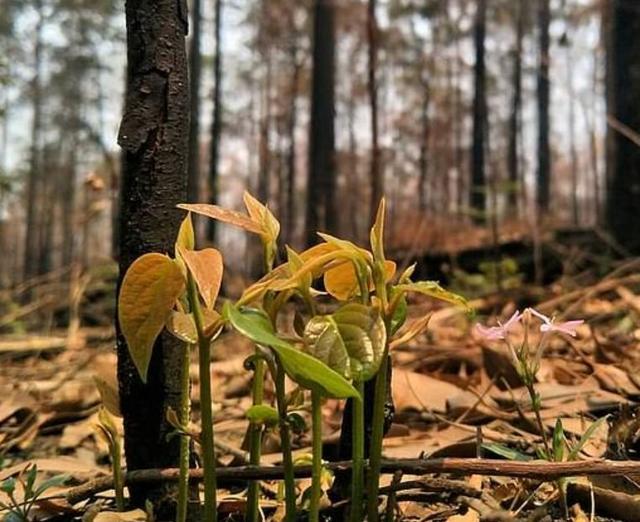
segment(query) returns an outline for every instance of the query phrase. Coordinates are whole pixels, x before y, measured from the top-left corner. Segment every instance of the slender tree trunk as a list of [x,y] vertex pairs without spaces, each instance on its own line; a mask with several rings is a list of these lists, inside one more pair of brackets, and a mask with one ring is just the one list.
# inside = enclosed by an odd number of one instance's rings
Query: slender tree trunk
[[43,122],[42,106],[43,102],[42,83],[43,49],[43,39],[42,35],[44,22],[44,18],[42,0],[37,0],[35,4],[38,17],[35,30],[34,59],[34,74],[31,83],[32,109],[33,113],[31,129],[30,160],[26,191],[26,226],[24,270],[24,276],[27,280],[37,274],[38,268],[38,236],[37,225],[38,221],[37,206],[41,173],[41,138]]
[[268,205],[271,191],[270,177],[271,175],[271,119],[271,97],[272,75],[272,63],[270,53],[267,54],[266,61],[266,70],[264,82],[264,90],[262,98],[262,102],[260,128],[260,166],[258,176],[258,198],[264,203]]
[[[213,108],[213,113],[211,129],[209,175],[209,202],[216,205],[218,201],[219,185],[219,152],[222,127],[223,110],[222,99],[222,64],[223,54],[221,34],[222,18],[223,0],[215,0],[214,27],[214,42],[215,46],[214,67]],[[210,242],[214,243],[216,239],[216,220],[208,220],[207,236]]]
[[199,202],[200,182],[200,86],[202,62],[201,51],[201,0],[192,0],[192,20],[189,59],[189,74],[190,104],[188,169],[187,198],[189,202]]
[[474,41],[476,56],[474,72],[473,132],[473,136],[471,164],[472,179],[471,196],[471,206],[474,213],[474,221],[481,223],[486,220],[486,203],[485,142],[486,138],[485,133],[487,126],[486,101],[485,43],[486,23],[486,0],[477,0],[477,8],[474,27]]
[[640,253],[640,238],[636,226],[640,201],[640,147],[619,130],[623,126],[631,133],[640,133],[640,54],[640,17],[637,12],[638,6],[634,0],[610,0],[609,38],[607,71],[610,75],[607,82],[609,90],[607,98],[607,115],[615,120],[616,128],[608,127],[611,142],[610,155],[607,161],[608,172],[607,209],[607,222],[616,240],[628,251],[636,255]]
[[[127,97],[118,140],[124,155],[120,212],[120,284],[127,269],[136,258],[147,252],[171,252],[183,213],[175,207],[186,198],[189,116],[187,63],[185,45],[188,22],[186,3],[178,0],[126,0],[128,79]],[[166,437],[175,430],[165,419],[168,406],[179,412],[182,344],[168,333],[161,334],[155,346],[149,369],[147,385],[142,383],[131,360],[125,341],[117,324],[118,375],[125,434],[125,449],[128,469],[177,467],[179,459],[179,437]],[[132,506],[144,508],[147,498],[153,503],[156,520],[173,519],[175,507],[175,483],[162,483],[130,485]]]
[[578,155],[576,144],[576,137],[575,94],[573,79],[574,70],[573,65],[573,59],[569,42],[569,46],[566,50],[567,54],[567,78],[566,78],[569,97],[568,118],[569,142],[570,167],[571,179],[571,194],[572,216],[573,225],[577,226],[579,222],[579,203],[578,199],[579,171]]
[[513,52],[512,87],[513,87],[511,111],[509,122],[508,165],[508,169],[510,185],[508,192],[508,206],[515,216],[518,214],[518,187],[520,179],[519,150],[518,150],[522,100],[522,51],[524,32],[524,0],[515,0],[516,20],[516,31],[515,44]]
[[[74,222],[76,191],[76,178],[77,160],[76,149],[78,145],[75,137],[71,142],[65,169],[64,174],[63,188],[61,192],[62,198],[62,214],[61,218],[62,226],[63,245],[62,250],[62,266],[67,267],[71,265],[73,261],[74,247]],[[88,216],[84,215],[82,219],[87,220]]]
[[428,84],[423,84],[422,89],[423,100],[422,101],[420,115],[420,125],[421,129],[420,136],[419,159],[419,208],[423,213],[427,208],[427,203],[428,199],[427,194],[428,168],[428,146],[430,138],[429,106],[430,104],[430,88]]
[[537,152],[538,160],[537,183],[537,206],[539,212],[545,212],[549,209],[550,199],[551,168],[549,136],[550,125],[549,110],[550,96],[549,59],[550,37],[549,33],[550,17],[550,0],[538,0],[539,57],[537,77],[537,101],[538,123],[538,135]]
[[360,237],[359,223],[358,219],[360,210],[359,191],[358,152],[358,147],[355,129],[356,111],[356,100],[357,80],[352,77],[350,92],[347,103],[348,134],[349,140],[349,175],[347,179],[347,184],[352,195],[349,199],[348,217],[351,237],[354,241],[358,241]]
[[335,232],[337,220],[335,189],[336,183],[335,134],[334,123],[335,93],[335,0],[315,0],[313,27],[313,68],[309,147],[309,172],[307,186],[306,239],[307,246],[317,242],[316,230]]
[[286,200],[285,219],[285,238],[289,244],[293,244],[293,240],[295,223],[295,195],[296,161],[297,161],[295,132],[297,125],[298,99],[298,91],[300,79],[301,67],[298,56],[298,45],[294,39],[289,50],[292,68],[290,94],[290,99],[289,116],[287,124],[288,143],[287,164]]
[[370,170],[371,195],[370,206],[370,222],[374,223],[377,209],[379,203],[384,194],[384,178],[381,173],[380,164],[380,153],[378,141],[378,115],[377,82],[376,76],[377,68],[377,56],[378,32],[376,14],[376,0],[368,0],[367,21],[368,51],[368,89],[370,105],[371,125],[371,147]]

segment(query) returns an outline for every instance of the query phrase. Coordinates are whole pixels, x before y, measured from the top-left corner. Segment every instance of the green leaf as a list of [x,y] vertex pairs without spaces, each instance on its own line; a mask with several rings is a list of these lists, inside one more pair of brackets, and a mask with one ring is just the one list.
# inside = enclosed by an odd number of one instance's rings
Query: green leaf
[[482,448],[487,450],[497,455],[505,458],[509,460],[518,461],[529,461],[533,459],[529,456],[519,451],[497,443],[482,443]]
[[380,201],[376,216],[376,219],[370,231],[370,244],[373,255],[376,262],[381,264],[385,261],[384,252],[384,233],[385,213],[386,207],[384,197]]
[[396,285],[396,289],[401,291],[418,293],[432,297],[439,300],[462,306],[469,311],[469,305],[466,299],[459,295],[444,289],[436,281],[419,281]]
[[566,459],[569,461],[575,460],[586,444],[592,437],[597,429],[607,420],[608,416],[605,416],[598,419],[591,424],[583,434],[578,442],[571,450]]
[[[408,309],[405,295],[401,295],[395,308],[392,315],[390,323],[390,328],[389,337],[393,336],[404,324],[407,318],[407,313]],[[395,295],[392,293],[391,301]],[[394,287],[393,292],[396,292]]]
[[34,497],[38,497],[44,493],[47,490],[54,487],[59,487],[63,485],[71,479],[70,475],[66,474],[60,474],[62,475],[57,475],[49,479],[42,482],[36,489],[34,493]]
[[560,418],[558,418],[555,425],[553,434],[552,443],[552,448],[554,460],[556,462],[562,462],[564,456],[564,452],[565,440],[563,426]]
[[123,279],[118,302],[118,314],[119,322],[134,364],[142,380],[146,382],[147,372],[155,341],[162,330],[177,300],[186,287],[184,277],[177,263],[164,255],[151,252],[140,257],[130,266]]
[[276,425],[279,420],[278,411],[274,408],[267,405],[253,405],[246,411],[246,416],[249,421],[254,424]]
[[360,395],[352,385],[340,375],[315,358],[298,350],[285,341],[276,336],[268,317],[262,311],[254,309],[239,309],[227,302],[223,309],[223,315],[237,331],[257,344],[270,347],[276,352],[285,371],[290,378],[305,388],[316,391],[325,397],[346,398],[352,397],[360,399]]
[[33,492],[33,488],[37,475],[37,464],[33,464],[29,469],[27,473],[27,477],[25,485],[25,491],[24,496],[26,500],[32,498]]
[[339,308],[334,314],[325,316],[316,316],[310,320],[305,329],[305,350],[322,361],[330,367],[347,378],[359,381],[365,381],[373,377],[377,373],[386,344],[386,332],[383,320],[377,310],[358,303],[350,303]]
[[9,495],[13,494],[14,491],[16,486],[16,479],[13,477],[9,477],[1,483],[0,484],[0,491],[1,491]]

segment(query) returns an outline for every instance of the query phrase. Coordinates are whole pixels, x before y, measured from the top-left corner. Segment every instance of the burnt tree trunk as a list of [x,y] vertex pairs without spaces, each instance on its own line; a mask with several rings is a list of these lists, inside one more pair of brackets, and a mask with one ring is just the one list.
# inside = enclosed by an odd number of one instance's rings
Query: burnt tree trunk
[[[127,97],[118,140],[123,150],[124,162],[121,189],[119,248],[120,284],[127,269],[136,258],[147,252],[171,252],[182,216],[176,205],[186,199],[186,174],[189,124],[188,81],[185,39],[188,23],[185,1],[181,0],[126,0],[127,42]],[[127,347],[118,325],[117,334],[118,375],[125,434],[125,449],[128,469],[178,467],[179,437],[166,438],[174,429],[166,420],[167,407],[180,411],[180,368],[183,349],[180,342],[166,332],[161,334],[155,346],[149,369],[147,385],[142,383],[129,355]],[[131,503],[136,507],[144,507],[146,498],[152,500],[157,519],[166,520],[173,517],[175,497],[175,483],[131,484]]]
[[190,106],[188,167],[187,198],[188,202],[199,202],[200,182],[200,86],[202,58],[200,45],[201,37],[201,0],[192,0],[192,22],[189,55],[189,80]]
[[550,92],[549,67],[549,57],[550,37],[549,33],[550,17],[550,0],[538,0],[539,57],[537,76],[537,97],[538,131],[537,153],[538,159],[537,182],[537,194],[536,201],[539,212],[544,212],[548,210],[550,201],[550,190],[551,172],[549,134],[550,122],[549,114]]
[[335,232],[337,221],[336,196],[335,198],[336,172],[334,115],[335,105],[335,9],[334,0],[315,0],[313,26],[313,62],[309,150],[309,169],[307,186],[306,233],[306,244],[311,245],[317,242],[316,230]]
[[522,100],[522,51],[524,32],[524,0],[515,0],[516,36],[513,53],[512,88],[513,88],[511,110],[509,121],[508,164],[508,169],[510,185],[508,193],[508,204],[510,209],[514,214],[518,214],[518,187],[520,180],[519,143]]
[[[614,120],[616,127],[608,126],[609,142],[607,164],[607,179],[608,183],[606,213],[607,222],[614,237],[625,249],[636,255],[640,253],[640,237],[635,226],[640,206],[640,148],[629,137],[640,132],[640,98],[637,94],[640,90],[640,17],[637,12],[638,6],[634,0],[609,0],[607,74],[607,110],[609,118]],[[620,129],[629,130],[623,134]]]
[[43,39],[42,35],[44,23],[44,18],[42,0],[37,0],[35,4],[38,16],[35,31],[34,56],[34,75],[31,82],[31,91],[33,116],[32,118],[29,169],[26,190],[26,219],[25,236],[24,276],[26,280],[37,275],[39,262],[38,247],[39,243],[38,230],[38,216],[36,210],[38,198],[39,185],[41,181],[41,139],[43,120],[43,113],[42,109],[43,101],[42,85],[43,47]]
[[378,109],[376,72],[377,66],[377,58],[378,32],[376,16],[376,0],[369,0],[367,14],[368,59],[368,90],[370,105],[371,129],[370,183],[371,187],[370,212],[370,223],[374,223],[378,205],[384,194],[384,177],[381,172],[380,165],[380,153],[378,141]]
[[292,70],[291,75],[290,98],[290,104],[287,125],[288,142],[287,165],[286,202],[284,235],[288,244],[293,244],[295,223],[295,196],[296,162],[297,161],[295,132],[297,127],[298,107],[298,93],[302,66],[299,57],[298,44],[297,39],[293,37],[289,52]]
[[[222,47],[221,32],[223,0],[215,0],[214,39],[215,46],[214,65],[213,110],[211,130],[209,168],[209,202],[215,205],[218,201],[218,189],[219,151],[222,127],[223,108],[222,103]],[[208,220],[207,233],[207,239],[213,243],[216,239],[216,220]]]
[[472,138],[471,168],[472,178],[470,199],[474,220],[478,222],[484,222],[486,218],[486,187],[485,156],[487,120],[486,101],[485,39],[486,29],[486,0],[478,0],[474,26],[474,41],[476,57],[474,69],[473,133]]

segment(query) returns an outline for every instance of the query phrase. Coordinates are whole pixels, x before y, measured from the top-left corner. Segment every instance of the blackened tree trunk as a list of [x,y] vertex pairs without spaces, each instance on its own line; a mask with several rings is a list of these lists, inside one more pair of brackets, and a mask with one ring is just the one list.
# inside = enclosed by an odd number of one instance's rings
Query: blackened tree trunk
[[[627,250],[636,255],[640,253],[640,238],[636,226],[640,201],[640,147],[629,138],[634,134],[640,133],[640,42],[640,19],[636,0],[609,0],[607,73],[610,75],[607,81],[607,114],[615,123],[608,126],[609,142],[607,164],[607,178],[608,182],[606,216],[608,225],[615,239]],[[620,132],[621,128],[627,132]]]
[[485,47],[486,21],[486,0],[478,0],[474,26],[474,41],[476,56],[474,71],[473,131],[472,140],[471,169],[472,174],[471,193],[470,201],[471,207],[474,212],[474,220],[478,222],[484,222],[486,211],[486,185],[485,162],[486,131],[487,127],[486,92]]
[[202,61],[200,44],[201,38],[201,0],[192,0],[192,17],[191,36],[189,54],[189,68],[190,110],[189,133],[188,171],[187,198],[189,202],[199,202],[200,168],[200,90],[201,68]]
[[420,114],[420,125],[421,129],[420,134],[419,161],[419,207],[421,211],[425,211],[427,207],[428,196],[427,192],[428,170],[428,148],[430,136],[429,106],[430,104],[430,87],[426,81],[422,87],[423,97]]
[[[219,158],[219,151],[222,127],[223,108],[222,103],[222,48],[221,31],[223,0],[215,0],[214,27],[214,42],[215,46],[214,67],[213,108],[213,113],[211,129],[209,171],[209,202],[215,205],[218,201],[218,180]],[[213,243],[216,238],[216,220],[208,220],[207,237]]]
[[297,159],[296,148],[296,140],[295,133],[297,125],[298,107],[298,94],[302,65],[298,56],[298,41],[293,37],[289,50],[292,70],[291,75],[290,100],[289,112],[287,124],[288,144],[287,165],[286,201],[284,235],[288,244],[293,244],[293,240],[295,223],[295,197],[296,163]]
[[550,0],[538,0],[539,59],[537,75],[537,96],[538,130],[537,154],[538,158],[537,183],[537,195],[536,199],[538,210],[542,212],[548,211],[550,200],[550,182],[551,174],[549,132],[550,125],[549,112],[550,94],[549,61],[550,38],[549,34],[550,16]]
[[317,242],[316,231],[320,229],[329,232],[335,232],[337,221],[337,212],[335,192],[336,172],[334,115],[335,105],[335,7],[334,0],[315,0],[313,27],[313,63],[309,149],[309,172],[307,186],[306,233],[306,242],[309,246]]
[[[118,141],[123,150],[124,162],[121,189],[119,249],[120,282],[127,269],[136,258],[147,252],[171,252],[182,216],[176,205],[186,199],[188,135],[188,79],[185,43],[188,21],[185,3],[180,0],[126,0],[127,42],[127,97]],[[128,469],[178,467],[179,437],[166,438],[174,429],[165,421],[168,406],[178,411],[180,403],[180,367],[183,349],[180,342],[167,333],[161,334],[155,346],[149,369],[147,385],[142,383],[128,353],[127,347],[118,325],[117,337],[118,375],[125,432],[125,449]],[[174,508],[175,484],[158,483],[130,485],[132,505],[143,508],[146,499],[152,500],[157,520],[171,519]]]
[[380,153],[378,141],[378,110],[376,68],[377,70],[377,58],[378,32],[376,14],[376,0],[369,0],[367,14],[368,59],[368,90],[370,105],[371,129],[371,146],[370,169],[371,198],[370,203],[370,223],[374,223],[377,210],[380,200],[384,194],[384,179],[380,167]]
[[522,100],[522,51],[524,32],[524,0],[515,0],[515,20],[516,26],[515,45],[513,51],[512,88],[513,88],[510,119],[509,117],[509,125],[508,162],[508,170],[510,185],[508,193],[508,204],[511,211],[516,215],[518,211],[518,186],[520,181],[519,148],[520,127]]
[[26,190],[26,214],[25,241],[24,276],[26,280],[38,273],[39,256],[38,247],[39,243],[37,206],[39,185],[41,180],[41,139],[43,120],[42,68],[43,64],[43,39],[42,35],[44,23],[44,18],[42,0],[36,0],[35,5],[38,17],[35,30],[34,57],[34,73],[31,83],[32,108],[33,114],[32,118],[29,169]]

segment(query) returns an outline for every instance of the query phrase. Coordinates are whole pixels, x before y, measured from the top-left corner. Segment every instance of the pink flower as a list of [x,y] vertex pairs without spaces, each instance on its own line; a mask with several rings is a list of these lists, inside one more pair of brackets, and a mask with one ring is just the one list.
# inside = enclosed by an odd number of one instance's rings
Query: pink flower
[[515,311],[514,313],[507,322],[503,324],[498,321],[498,326],[487,327],[480,324],[476,324],[475,328],[480,336],[489,341],[501,340],[505,338],[508,334],[518,323],[523,315],[519,311]]
[[574,320],[558,323],[554,323],[554,317],[550,318],[544,315],[532,308],[527,309],[534,315],[540,319],[543,323],[540,327],[540,331],[544,333],[551,332],[555,332],[568,335],[576,338],[576,328],[585,322],[582,320]]

